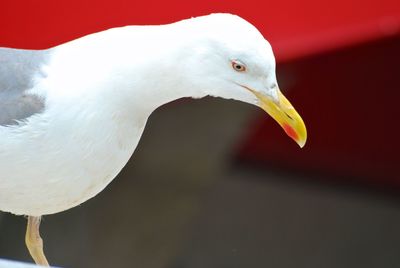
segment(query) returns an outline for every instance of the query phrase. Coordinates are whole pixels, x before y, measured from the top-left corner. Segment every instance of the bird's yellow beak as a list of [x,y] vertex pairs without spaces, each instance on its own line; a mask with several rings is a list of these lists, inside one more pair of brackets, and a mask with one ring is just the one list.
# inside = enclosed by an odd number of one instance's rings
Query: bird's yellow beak
[[269,97],[263,94],[256,91],[250,89],[251,92],[256,95],[259,100],[259,106],[269,114],[272,118],[278,122],[281,127],[285,130],[286,134],[292,138],[301,148],[305,145],[307,137],[307,133],[305,125],[302,119],[291,104],[282,93],[278,90],[278,101],[274,101]]

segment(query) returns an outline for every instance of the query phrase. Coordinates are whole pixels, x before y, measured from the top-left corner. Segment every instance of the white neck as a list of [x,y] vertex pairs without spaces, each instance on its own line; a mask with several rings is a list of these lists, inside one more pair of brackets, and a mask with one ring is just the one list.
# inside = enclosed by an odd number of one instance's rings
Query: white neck
[[[148,116],[157,108],[164,104],[183,97],[203,97],[208,94],[197,85],[192,83],[193,79],[188,75],[192,66],[191,57],[198,47],[194,43],[202,38],[201,31],[190,29],[186,24],[176,23],[162,26],[131,26],[112,29],[78,39],[55,48],[54,58],[51,64],[54,79],[58,82],[62,79],[64,87],[69,87],[68,94],[87,92],[89,97],[94,95],[94,90],[99,98],[95,101],[104,101],[104,105],[113,105],[112,109],[118,109],[118,113],[134,114],[140,114]],[[79,84],[71,84],[77,80]],[[74,77],[73,82],[69,77]]]

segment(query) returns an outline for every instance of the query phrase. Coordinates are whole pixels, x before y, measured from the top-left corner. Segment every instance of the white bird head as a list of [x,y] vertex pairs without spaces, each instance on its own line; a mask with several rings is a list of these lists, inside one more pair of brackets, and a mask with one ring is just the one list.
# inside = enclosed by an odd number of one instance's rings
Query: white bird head
[[270,44],[254,26],[240,17],[228,14],[215,14],[207,16],[200,17],[187,21],[195,35],[187,37],[191,40],[190,47],[195,49],[188,49],[190,55],[184,62],[181,71],[186,73],[190,81],[196,81],[191,86],[202,92],[199,96],[208,95],[242,101],[259,106],[278,122],[288,135],[298,143],[300,147],[304,146],[307,136],[305,125],[302,119],[290,103],[279,90],[275,72],[275,58]]
[[[150,113],[159,106],[179,98],[188,97],[200,98],[208,95],[228,99],[233,99],[259,106],[278,122],[288,135],[303,147],[306,141],[307,133],[303,120],[280,91],[275,72],[275,58],[270,44],[254,26],[240,17],[229,14],[213,14],[159,26],[136,26],[117,28],[77,40],[71,43],[71,49],[79,48],[80,53],[75,57],[70,56],[76,51],[67,50],[64,54],[65,59],[59,63],[62,69],[66,66],[73,66],[67,70],[60,70],[58,74],[68,74],[65,79],[67,83],[72,71],[80,82],[88,81],[98,93],[99,84],[111,89],[118,88],[118,92],[112,89],[106,103],[113,103],[111,99],[118,99],[116,107],[121,107],[121,99],[135,102],[124,106],[146,110]],[[99,55],[102,55],[102,61],[108,64],[98,64]],[[127,110],[127,114],[138,114],[136,110]],[[80,58],[80,66],[76,65],[75,58]],[[71,59],[71,65],[66,63]]]

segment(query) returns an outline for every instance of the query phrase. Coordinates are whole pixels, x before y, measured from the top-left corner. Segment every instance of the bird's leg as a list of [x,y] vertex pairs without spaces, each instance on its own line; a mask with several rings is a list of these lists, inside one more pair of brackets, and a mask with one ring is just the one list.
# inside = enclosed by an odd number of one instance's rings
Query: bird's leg
[[28,220],[26,233],[25,240],[27,247],[30,253],[36,264],[44,266],[49,266],[49,265],[43,251],[43,241],[41,237],[40,236],[39,229],[41,217],[28,216]]

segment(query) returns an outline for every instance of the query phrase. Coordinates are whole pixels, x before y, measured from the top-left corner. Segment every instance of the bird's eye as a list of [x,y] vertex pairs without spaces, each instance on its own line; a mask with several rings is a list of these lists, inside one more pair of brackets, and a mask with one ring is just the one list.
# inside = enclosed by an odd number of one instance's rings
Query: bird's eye
[[232,61],[232,67],[235,71],[242,72],[246,71],[246,68],[244,64],[238,61]]

